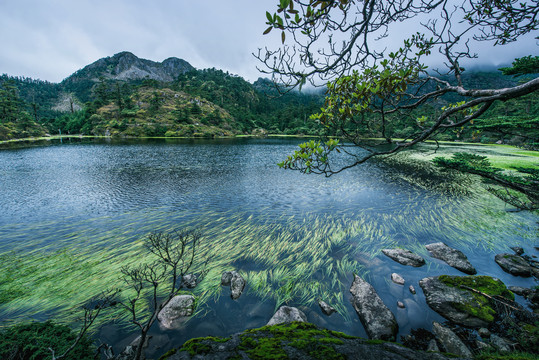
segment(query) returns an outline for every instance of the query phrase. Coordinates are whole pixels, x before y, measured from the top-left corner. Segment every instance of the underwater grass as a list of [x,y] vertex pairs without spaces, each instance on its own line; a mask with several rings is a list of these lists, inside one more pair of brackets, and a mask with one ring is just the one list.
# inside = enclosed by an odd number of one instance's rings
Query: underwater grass
[[[65,322],[75,322],[81,314],[78,308],[83,302],[105,290],[124,287],[120,278],[120,267],[153,261],[142,242],[147,233],[185,228],[200,228],[205,236],[198,255],[210,259],[205,280],[193,290],[198,302],[196,317],[202,317],[208,310],[207,303],[221,295],[220,277],[223,271],[238,269],[248,281],[247,291],[261,299],[273,301],[276,309],[283,304],[313,306],[319,299],[330,303],[344,319],[350,319],[345,303],[351,274],[367,276],[371,270],[360,261],[362,257],[378,257],[382,248],[403,247],[428,258],[424,243],[443,241],[464,251],[506,249],[506,239],[533,242],[537,235],[536,215],[505,212],[504,204],[467,178],[463,184],[452,182],[444,185],[437,182],[407,180],[405,173],[401,178],[414,184],[402,202],[402,193],[390,194],[392,200],[375,209],[365,208],[330,214],[311,212],[291,216],[269,217],[237,211],[172,211],[167,208],[155,208],[121,214],[115,217],[101,217],[83,220],[72,218],[33,224],[11,224],[0,227],[0,260],[3,270],[0,274],[0,310],[4,321],[53,318]],[[115,308],[104,320],[127,324],[126,313]]]

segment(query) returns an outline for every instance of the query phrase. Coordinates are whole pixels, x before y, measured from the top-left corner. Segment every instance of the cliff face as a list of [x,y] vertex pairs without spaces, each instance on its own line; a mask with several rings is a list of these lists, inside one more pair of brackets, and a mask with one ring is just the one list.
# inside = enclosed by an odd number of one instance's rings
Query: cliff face
[[111,57],[102,58],[78,71],[61,82],[64,83],[73,83],[83,81],[98,81],[100,77],[113,80],[129,80],[150,79],[167,82],[172,81],[179,75],[194,69],[187,61],[173,57],[165,60],[161,63],[139,58],[133,54],[127,51],[116,54]]

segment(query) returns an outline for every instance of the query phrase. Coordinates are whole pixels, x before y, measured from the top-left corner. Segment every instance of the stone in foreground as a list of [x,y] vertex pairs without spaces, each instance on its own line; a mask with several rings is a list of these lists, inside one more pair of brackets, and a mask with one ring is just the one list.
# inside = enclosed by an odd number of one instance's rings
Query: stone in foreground
[[323,313],[328,316],[336,312],[336,309],[331,306],[325,302],[321,300],[318,303]]
[[267,324],[268,326],[286,323],[299,322],[306,322],[307,320],[306,315],[300,310],[294,307],[281,306],[278,311],[274,314]]
[[192,315],[194,311],[195,303],[195,298],[191,295],[177,295],[171,299],[169,303],[160,311],[158,315],[158,319],[162,327],[169,329],[174,329],[178,328],[181,319]]
[[445,351],[453,354],[467,358],[472,358],[473,356],[471,352],[452,330],[449,329],[436,322],[433,322],[433,332],[438,340],[442,345]]
[[426,245],[427,250],[430,252],[432,257],[445,261],[449,265],[469,275],[473,275],[477,273],[476,269],[470,263],[465,255],[460,251],[452,248],[441,242]]
[[215,360],[228,359],[305,359],[362,359],[421,360],[445,360],[450,358],[442,354],[413,350],[388,342],[375,342],[320,328],[312,324],[293,322],[295,323],[263,327],[259,329],[253,329],[225,338],[219,338],[213,337],[192,339],[185,343],[181,349],[177,350],[173,349],[159,359],[165,360],[196,359],[211,359]]
[[430,277],[422,279],[419,283],[424,292],[427,303],[432,309],[447,319],[452,321],[457,324],[473,328],[487,327],[494,320],[496,313],[489,299],[482,295],[467,289],[467,288],[478,289],[490,296],[502,296],[512,300],[514,296],[505,286],[500,280],[486,276],[454,276],[442,275],[437,277]]
[[528,277],[533,276],[539,276],[539,270],[531,266],[523,257],[512,254],[504,253],[502,254],[498,254],[494,257],[496,262],[504,271],[516,276]]
[[420,256],[408,250],[402,249],[381,249],[384,254],[400,264],[409,266],[418,267],[425,265],[425,260]]
[[350,290],[353,296],[352,302],[355,309],[369,337],[369,338],[390,341],[395,341],[398,330],[398,325],[394,315],[383,302],[371,285],[356,274]]

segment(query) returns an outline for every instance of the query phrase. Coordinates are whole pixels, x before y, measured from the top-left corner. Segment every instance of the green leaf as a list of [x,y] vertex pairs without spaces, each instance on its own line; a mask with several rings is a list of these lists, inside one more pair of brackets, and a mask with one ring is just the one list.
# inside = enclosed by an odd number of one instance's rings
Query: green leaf
[[267,11],[266,12],[266,16],[269,22],[269,23],[273,23],[273,18],[271,14]]
[[271,27],[269,27],[264,31],[263,35],[265,35],[269,33],[273,28],[274,27],[269,26]]

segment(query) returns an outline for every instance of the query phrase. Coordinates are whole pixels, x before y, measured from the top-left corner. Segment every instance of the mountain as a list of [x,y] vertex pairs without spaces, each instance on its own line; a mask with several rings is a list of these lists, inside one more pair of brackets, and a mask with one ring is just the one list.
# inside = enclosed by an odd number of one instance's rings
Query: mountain
[[185,60],[174,57],[169,58],[160,63],[153,61],[139,58],[130,52],[125,51],[116,54],[111,57],[102,58],[87,66],[77,71],[62,81],[60,84],[65,91],[74,92],[80,100],[84,102],[90,100],[92,93],[92,88],[101,81],[125,81],[130,82],[148,80],[154,80],[160,82],[170,82],[176,79],[180,75],[196,69]]

